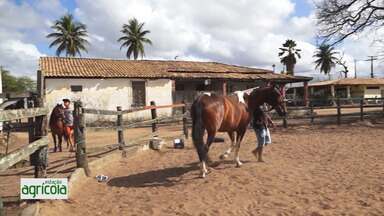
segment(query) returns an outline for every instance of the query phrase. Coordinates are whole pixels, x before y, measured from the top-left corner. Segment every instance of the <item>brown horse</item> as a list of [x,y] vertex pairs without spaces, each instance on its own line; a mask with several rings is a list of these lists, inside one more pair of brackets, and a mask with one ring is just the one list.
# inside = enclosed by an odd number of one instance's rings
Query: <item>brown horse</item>
[[[50,125],[51,132],[54,142],[54,153],[59,149],[60,152],[62,152],[62,140],[63,136],[66,136],[64,128],[64,121],[63,123],[64,117],[64,109],[62,105],[61,104],[57,104],[52,111],[49,122],[49,127]],[[56,138],[57,136],[57,140]],[[57,142],[58,140],[58,144]]]
[[[217,132],[227,132],[231,140],[231,146],[220,158],[224,158],[229,155],[233,148],[235,148],[235,162],[238,167],[242,164],[239,158],[239,151],[240,145],[248,126],[254,109],[262,104],[267,103],[281,115],[285,115],[285,107],[283,97],[277,89],[271,86],[271,87],[258,88],[253,90],[250,94],[244,93],[226,96],[211,95],[213,96],[203,95],[199,96],[193,103],[191,108],[192,124],[192,138],[198,154],[201,165],[201,174],[204,179],[208,171],[206,165],[208,157],[208,152]],[[203,138],[205,130],[207,130],[207,141],[205,145]]]

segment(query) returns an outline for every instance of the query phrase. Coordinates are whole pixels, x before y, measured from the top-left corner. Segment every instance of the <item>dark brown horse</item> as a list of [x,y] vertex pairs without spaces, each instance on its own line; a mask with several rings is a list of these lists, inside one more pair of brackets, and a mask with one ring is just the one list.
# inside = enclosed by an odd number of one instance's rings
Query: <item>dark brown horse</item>
[[[63,123],[64,115],[64,109],[62,105],[61,104],[57,104],[52,111],[49,122],[49,127],[50,125],[51,132],[54,142],[54,151],[55,153],[58,149],[61,153],[62,149],[62,139],[64,135],[65,137],[64,122]],[[58,144],[57,142],[58,140]]]
[[[248,126],[254,109],[262,104],[267,103],[281,115],[285,115],[285,107],[283,98],[278,90],[273,87],[256,88],[249,94],[242,92],[229,96],[225,96],[211,95],[213,96],[203,95],[199,96],[193,103],[191,108],[192,122],[192,138],[198,154],[201,165],[201,173],[202,177],[205,177],[208,171],[206,165],[208,157],[208,152],[217,132],[227,132],[231,140],[231,146],[220,158],[224,158],[229,155],[233,148],[235,148],[235,161],[238,168],[242,164],[239,158],[239,151],[240,145]],[[207,129],[207,140],[205,144],[203,138],[205,132]]]

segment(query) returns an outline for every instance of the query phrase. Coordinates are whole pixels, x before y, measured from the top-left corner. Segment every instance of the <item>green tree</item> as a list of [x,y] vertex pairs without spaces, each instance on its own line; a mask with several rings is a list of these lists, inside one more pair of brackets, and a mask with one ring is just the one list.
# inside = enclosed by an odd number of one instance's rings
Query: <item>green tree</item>
[[315,59],[316,69],[320,68],[320,72],[322,72],[330,77],[330,73],[332,68],[335,67],[337,62],[338,62],[338,58],[336,57],[337,53],[334,49],[335,48],[327,44],[321,44],[316,50],[314,55],[313,56]]
[[150,33],[150,31],[148,30],[143,30],[144,23],[139,23],[137,19],[133,18],[128,21],[128,24],[124,24],[121,31],[124,35],[117,40],[119,42],[123,42],[120,48],[121,50],[124,46],[128,48],[126,54],[126,55],[129,60],[132,54],[135,60],[137,59],[140,54],[142,59],[145,55],[144,47],[144,43],[152,45],[152,41],[149,39],[145,37],[145,35]]
[[56,20],[53,26],[51,26],[54,32],[47,35],[46,38],[52,38],[53,40],[49,47],[57,46],[56,53],[57,56],[60,56],[62,52],[66,52],[65,53],[67,57],[75,57],[77,54],[81,56],[81,51],[87,52],[86,45],[89,45],[89,42],[85,39],[88,35],[87,31],[87,27],[82,23],[76,22],[71,14],[67,14],[63,16],[58,20]]
[[282,46],[284,47],[279,48],[281,52],[278,53],[279,58],[280,56],[281,62],[281,63],[285,65],[286,67],[287,74],[292,75],[294,75],[294,69],[295,65],[297,62],[296,56],[299,58],[301,58],[300,51],[301,53],[301,49],[297,49],[296,47],[297,45],[295,41],[290,39],[288,39]]
[[24,76],[20,77],[16,77],[11,74],[8,70],[3,69],[0,67],[2,78],[2,83],[3,93],[21,93],[29,91],[35,92],[36,90],[36,81],[35,81],[28,77]]

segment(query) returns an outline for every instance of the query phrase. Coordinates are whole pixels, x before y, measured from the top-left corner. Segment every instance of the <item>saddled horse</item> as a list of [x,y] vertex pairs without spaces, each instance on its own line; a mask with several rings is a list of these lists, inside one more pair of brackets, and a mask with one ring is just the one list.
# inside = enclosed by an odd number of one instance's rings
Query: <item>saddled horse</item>
[[70,145],[70,151],[73,151],[74,144],[73,146],[71,139],[68,137],[71,135],[66,134],[64,122],[64,109],[62,105],[61,104],[57,104],[52,111],[49,122],[49,124],[54,142],[54,151],[55,153],[58,149],[61,153],[62,151],[62,141],[63,137],[66,139],[67,143],[67,149]]
[[[279,91],[275,87],[271,86],[270,87],[256,88],[249,94],[245,93],[226,96],[212,95],[200,95],[193,103],[191,108],[192,124],[192,138],[198,154],[201,165],[201,174],[203,178],[208,174],[207,167],[208,152],[217,132],[227,132],[231,140],[231,146],[220,158],[225,158],[230,154],[233,148],[235,149],[235,162],[238,167],[242,165],[239,156],[239,151],[240,145],[251,119],[252,114],[256,107],[266,103],[270,105],[271,109],[275,109],[280,116],[285,115],[285,106],[283,98]],[[207,140],[205,144],[203,138],[206,129],[207,133]]]

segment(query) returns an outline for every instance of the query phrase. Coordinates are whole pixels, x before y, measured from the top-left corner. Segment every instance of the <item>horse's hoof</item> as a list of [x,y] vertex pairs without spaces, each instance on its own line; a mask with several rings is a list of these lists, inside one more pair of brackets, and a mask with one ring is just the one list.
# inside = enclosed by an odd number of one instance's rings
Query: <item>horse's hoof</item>
[[54,147],[53,152],[57,152],[57,149],[55,148]]
[[236,161],[236,167],[239,168],[242,166],[242,162],[238,161],[237,163]]
[[220,160],[223,160],[227,158],[227,155],[225,154],[221,154],[223,155],[220,155],[219,159],[220,157]]

